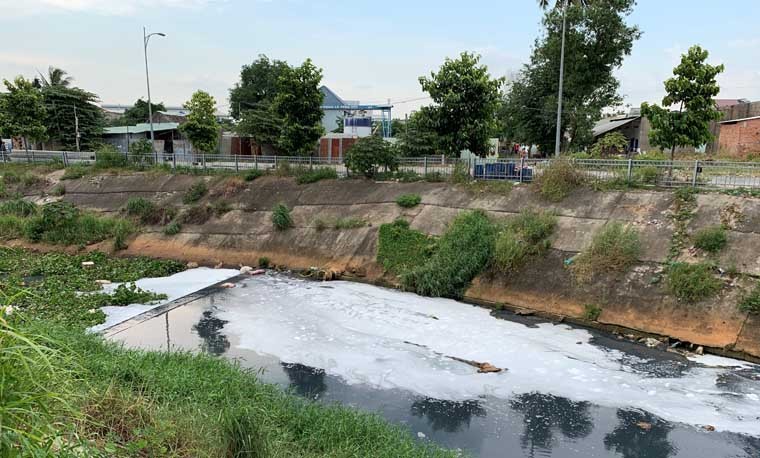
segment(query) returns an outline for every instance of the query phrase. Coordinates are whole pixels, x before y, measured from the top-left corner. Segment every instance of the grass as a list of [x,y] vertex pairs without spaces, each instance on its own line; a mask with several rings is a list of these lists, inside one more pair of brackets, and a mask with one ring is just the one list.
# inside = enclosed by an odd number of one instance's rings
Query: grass
[[525,210],[518,216],[509,221],[499,233],[496,239],[493,262],[496,268],[505,273],[513,272],[520,268],[525,262],[533,256],[539,255],[549,248],[550,244],[548,239],[556,228],[557,222],[556,216],[552,213],[532,210]]
[[340,230],[356,229],[358,228],[367,227],[367,222],[361,218],[351,217],[345,217],[336,219],[333,225],[333,229]]
[[638,232],[632,227],[626,226],[619,222],[610,222],[604,226],[594,236],[590,246],[576,257],[570,268],[577,281],[584,283],[589,281],[596,275],[609,272],[616,273],[624,272],[636,262],[640,254],[641,246]]
[[177,221],[180,224],[202,225],[207,222],[214,214],[214,208],[210,205],[202,204],[190,207],[179,214]]
[[327,220],[323,218],[319,217],[321,218],[316,218],[313,222],[313,226],[316,230],[320,232],[325,230],[330,226]]
[[4,215],[0,217],[0,240],[10,240],[23,238],[25,234],[26,220],[20,217],[12,215]]
[[462,213],[453,220],[447,230],[439,240],[435,251],[426,262],[417,265],[401,274],[401,282],[405,289],[427,296],[461,299],[473,278],[483,270],[491,261],[497,229],[482,209]]
[[230,198],[244,191],[247,187],[246,181],[242,178],[238,176],[231,176],[223,179],[211,192],[211,197],[217,197]]
[[593,304],[585,304],[584,309],[583,318],[589,321],[597,321],[603,311],[601,307],[597,305]]
[[178,234],[181,230],[181,224],[177,221],[172,221],[164,227],[163,232],[164,234],[168,236],[172,236]]
[[249,182],[253,181],[260,177],[265,175],[265,172],[259,169],[253,169],[246,171],[243,175],[243,177],[244,181]]
[[[76,256],[61,254],[41,254],[20,250],[0,249],[0,273],[4,274],[0,288],[6,303],[16,304],[11,323],[0,310],[0,393],[4,393],[0,407],[0,456],[177,457],[210,457],[309,458],[338,457],[455,457],[460,455],[417,441],[405,427],[390,425],[378,416],[339,406],[315,403],[260,382],[252,370],[242,368],[235,362],[204,354],[135,351],[103,340],[100,336],[83,332],[83,327],[104,318],[87,310],[100,294],[71,294],[75,291],[96,291],[95,278],[129,281],[144,276],[162,276],[182,269],[182,264],[166,261],[112,259],[98,253]],[[46,280],[34,282],[21,294],[17,294],[20,279],[41,274]],[[133,287],[125,287],[110,300],[116,303],[128,302]],[[92,269],[81,268],[81,260],[94,260]],[[57,320],[64,313],[72,320]]]
[[400,196],[396,199],[396,203],[400,206],[404,208],[411,208],[415,207],[421,203],[422,199],[419,194],[405,194]]
[[175,217],[177,213],[176,209],[171,207],[160,206],[145,198],[138,197],[130,198],[127,202],[124,211],[128,216],[136,218],[141,224],[148,225],[165,225]]
[[19,198],[10,200],[6,201],[0,203],[0,215],[8,215],[20,217],[28,217],[36,215],[38,212],[38,206],[32,202]]
[[740,310],[746,312],[756,314],[760,314],[760,283],[755,286],[755,287],[752,291],[747,294],[743,296],[738,306]]
[[706,263],[691,264],[687,263],[677,262],[671,264],[667,270],[667,288],[670,293],[680,300],[690,303],[694,303],[715,296],[720,290],[722,286],[721,282],[713,273],[713,265]]
[[258,260],[258,266],[262,268],[268,268],[270,265],[270,259],[267,257],[260,257]]
[[318,167],[310,169],[305,169],[296,174],[296,180],[298,184],[305,184],[314,183],[322,180],[331,179],[338,179],[337,171],[331,167]]
[[554,202],[559,202],[563,200],[574,190],[582,185],[584,180],[582,176],[576,169],[571,162],[564,160],[554,160],[535,181],[539,194],[547,200]]
[[712,226],[698,230],[694,235],[694,246],[702,250],[712,254],[720,252],[726,245],[728,241],[726,231],[722,226]]
[[216,216],[221,216],[233,210],[232,205],[228,201],[224,200],[219,200],[212,203],[211,208],[213,212]]
[[83,165],[76,164],[66,167],[63,175],[61,176],[61,180],[72,180],[79,179],[91,173],[91,168]]
[[193,204],[201,200],[208,192],[208,188],[205,181],[198,181],[191,186],[187,191],[183,197],[183,203],[188,204]]
[[382,265],[385,270],[399,276],[409,269],[426,263],[435,251],[436,244],[434,239],[418,231],[411,229],[408,221],[402,219],[398,219],[390,224],[384,224],[379,228],[377,261]]
[[468,180],[460,183],[469,194],[487,194],[506,195],[510,193],[514,186],[513,181],[501,180]]
[[275,228],[281,231],[286,230],[293,227],[293,222],[290,209],[286,204],[281,203],[276,205],[275,205],[272,211],[272,222]]

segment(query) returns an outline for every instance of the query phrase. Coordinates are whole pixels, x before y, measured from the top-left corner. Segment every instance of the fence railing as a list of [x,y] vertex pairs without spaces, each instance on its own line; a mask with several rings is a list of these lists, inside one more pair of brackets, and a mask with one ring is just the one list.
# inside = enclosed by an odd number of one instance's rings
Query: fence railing
[[[760,189],[760,163],[753,162],[701,161],[649,161],[630,159],[574,159],[569,161],[577,171],[589,181],[603,183],[624,183],[647,187],[698,187],[710,189],[732,189],[741,188]],[[211,169],[234,171],[244,171],[252,169],[269,170],[290,167],[308,168],[321,167],[334,168],[339,176],[344,177],[350,173],[341,159],[317,157],[222,155],[214,154],[157,154],[150,156],[108,152],[108,153],[30,150],[2,154],[2,162],[23,163],[36,163],[57,162],[65,166],[93,164],[99,162],[117,165],[159,165],[176,168]],[[390,178],[409,179],[421,178],[436,182],[447,179],[455,174],[477,180],[506,180],[518,182],[530,182],[544,174],[556,159],[497,158],[451,158],[444,156],[429,156],[417,158],[399,158],[397,171],[383,175]]]

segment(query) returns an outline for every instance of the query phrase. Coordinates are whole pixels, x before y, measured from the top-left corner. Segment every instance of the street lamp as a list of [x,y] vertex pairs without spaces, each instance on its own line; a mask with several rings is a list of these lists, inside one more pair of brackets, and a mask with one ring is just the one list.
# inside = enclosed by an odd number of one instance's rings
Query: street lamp
[[152,115],[152,107],[150,91],[149,73],[148,68],[147,49],[150,37],[156,35],[163,37],[167,36],[163,33],[153,33],[147,34],[145,26],[143,27],[144,35],[144,52],[145,62],[146,78],[148,98],[149,118],[151,141],[151,145],[155,155],[154,135]]
[[558,103],[556,127],[555,150],[555,156],[560,157],[561,141],[562,133],[561,129],[562,117],[562,103],[563,93],[564,71],[566,23],[566,16],[568,3],[567,0],[562,0],[562,15],[563,19],[562,28],[561,54],[560,59],[560,67],[559,86]]

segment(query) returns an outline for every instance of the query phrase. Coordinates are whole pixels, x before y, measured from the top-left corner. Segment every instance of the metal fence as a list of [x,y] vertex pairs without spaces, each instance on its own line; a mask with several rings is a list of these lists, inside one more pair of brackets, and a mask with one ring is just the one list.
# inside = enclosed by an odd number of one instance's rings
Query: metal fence
[[[760,188],[760,163],[751,162],[701,161],[646,161],[631,159],[562,159],[587,180],[598,183],[634,185],[644,187],[685,187],[689,186],[713,189]],[[37,163],[56,162],[65,166],[93,164],[97,161],[108,164],[123,165],[163,166],[173,168],[223,170],[236,172],[257,169],[265,171],[292,168],[311,168],[322,167],[335,169],[339,176],[344,177],[350,174],[342,160],[317,157],[222,155],[216,154],[197,154],[189,155],[157,154],[153,157],[111,152],[107,153],[29,150],[2,155],[2,162],[23,163]],[[530,182],[543,175],[557,159],[535,159],[513,158],[485,159],[478,158],[462,159],[443,156],[429,156],[417,158],[400,158],[397,171],[381,173],[382,178],[410,181],[420,179],[431,181],[443,181],[455,175],[459,178],[481,180],[505,180],[517,182]]]

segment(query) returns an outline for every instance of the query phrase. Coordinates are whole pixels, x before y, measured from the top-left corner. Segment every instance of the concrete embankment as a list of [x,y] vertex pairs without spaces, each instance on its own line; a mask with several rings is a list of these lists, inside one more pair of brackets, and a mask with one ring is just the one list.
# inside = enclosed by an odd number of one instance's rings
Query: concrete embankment
[[[497,218],[507,218],[527,208],[551,209],[559,216],[550,251],[509,277],[486,271],[475,280],[465,298],[476,302],[508,305],[559,316],[582,318],[587,303],[601,307],[598,323],[652,333],[709,347],[714,351],[760,358],[760,316],[740,312],[737,305],[742,295],[758,281],[752,276],[760,276],[760,199],[700,193],[687,228],[690,233],[701,227],[723,224],[729,228],[729,242],[717,259],[723,269],[735,268],[742,275],[727,277],[719,296],[696,304],[681,302],[667,293],[661,277],[676,228],[671,217],[675,198],[674,193],[654,191],[597,192],[582,188],[558,204],[545,203],[529,186],[518,186],[506,195],[474,193],[446,183],[376,183],[358,180],[325,181],[300,186],[291,178],[262,177],[244,186],[230,187],[220,178],[137,174],[131,175],[90,177],[66,182],[65,199],[80,207],[107,213],[118,212],[131,197],[146,197],[164,206],[183,207],[182,196],[195,181],[207,180],[211,192],[202,202],[226,199],[232,210],[201,225],[184,225],[179,235],[165,236],[160,227],[148,228],[132,240],[125,254],[173,258],[205,264],[254,265],[260,257],[267,257],[276,265],[297,269],[315,267],[377,283],[394,282],[376,262],[379,226],[401,217],[411,221],[411,227],[432,235],[440,235],[459,212],[468,209],[484,209]],[[638,263],[625,274],[604,276],[585,286],[574,281],[564,262],[587,247],[596,232],[609,221],[621,221],[637,227],[643,247]],[[271,223],[271,208],[279,202],[291,206],[294,228],[278,232]],[[349,217],[361,218],[370,224],[365,227],[340,230],[328,228],[318,231],[316,219],[331,220]],[[405,210],[394,202],[398,196],[415,192],[423,198],[420,206]],[[695,261],[703,257],[684,250],[679,260]]]

